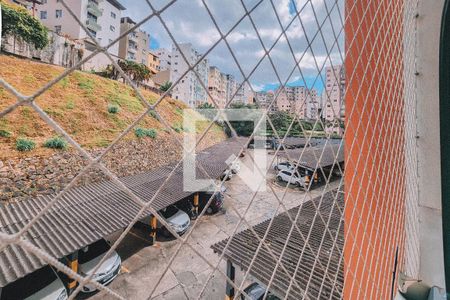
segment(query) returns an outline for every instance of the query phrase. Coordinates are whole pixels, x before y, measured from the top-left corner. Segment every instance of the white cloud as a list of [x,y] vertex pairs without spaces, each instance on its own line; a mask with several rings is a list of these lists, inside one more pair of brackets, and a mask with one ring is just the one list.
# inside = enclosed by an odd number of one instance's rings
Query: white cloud
[[[300,16],[306,31],[304,31],[298,19],[291,22],[294,17],[289,8],[289,0],[278,0],[273,2],[281,22],[284,27],[291,23],[286,33],[297,59],[307,48],[307,41],[306,37],[310,40],[316,36],[312,46],[315,56],[314,58],[309,50],[302,60],[300,66],[305,76],[318,74],[315,60],[321,66],[324,62],[329,63],[321,35],[316,35],[318,28],[316,22],[316,15],[320,25],[327,15],[324,5],[325,0],[295,0],[298,9],[306,5]],[[175,4],[161,15],[177,42],[191,42],[200,52],[205,53],[220,37],[201,0],[177,0]],[[245,17],[241,23],[226,37],[245,74],[248,74],[265,54],[249,19]],[[265,0],[252,12],[251,16],[267,49],[271,47],[280,34],[281,29],[269,0]],[[205,0],[222,32],[226,33],[245,13],[240,0]],[[224,72],[233,74],[238,78],[242,77],[224,42],[220,43],[207,57],[211,65],[216,65]],[[287,75],[292,70],[293,64],[292,55],[287,45],[284,35],[270,53],[280,73]],[[128,9],[123,12],[123,16],[130,16],[137,22],[151,12],[145,0],[119,0]],[[162,47],[171,48],[172,41],[158,20],[154,18],[142,26],[152,37],[157,39]],[[251,81],[256,89],[266,83],[278,81],[269,63],[262,63],[251,77]],[[335,38],[329,21],[325,21],[322,30],[327,46],[330,47]],[[331,56],[333,63],[342,63],[336,46]],[[168,2],[164,0],[150,0],[158,10]],[[254,0],[243,0],[249,10],[260,1]],[[339,8],[343,14],[343,0],[338,0]],[[335,26],[341,22],[332,20],[337,33],[341,29]],[[339,39],[343,51],[343,38]],[[327,3],[328,10],[333,5]],[[311,7],[311,2],[314,7],[314,12]],[[337,16],[337,12],[332,15]]]

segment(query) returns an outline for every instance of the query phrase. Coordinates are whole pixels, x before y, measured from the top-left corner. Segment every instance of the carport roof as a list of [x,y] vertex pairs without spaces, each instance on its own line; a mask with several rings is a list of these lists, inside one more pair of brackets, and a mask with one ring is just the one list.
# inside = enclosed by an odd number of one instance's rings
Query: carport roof
[[[61,199],[24,234],[24,238],[54,257],[60,258],[69,254],[106,236],[126,227],[139,212],[140,206],[135,202],[112,181],[108,181],[75,188],[67,191]],[[0,252],[0,288],[32,272],[47,264],[31,253],[16,245],[9,245]],[[197,178],[218,178],[228,166],[226,160],[233,154],[237,156],[241,148],[243,141],[238,138],[233,138],[208,148],[197,154]],[[18,232],[37,215],[44,206],[54,198],[55,194],[46,196],[41,196],[17,203],[8,205],[0,208],[0,232],[12,234]],[[144,201],[149,201],[166,179],[175,165],[169,165],[155,170],[131,176],[124,177],[119,180]],[[158,210],[173,204],[192,193],[183,190],[183,169],[181,164],[167,182],[165,186],[154,200],[152,207]],[[199,164],[206,170],[208,177],[200,171]],[[150,211],[146,210],[142,217],[150,215]]]
[[332,145],[320,145],[315,147],[311,147],[303,149],[288,149],[284,151],[279,151],[278,156],[292,161],[296,163],[300,157],[299,165],[311,169],[329,167],[333,165],[336,157],[336,162],[340,163],[344,162],[344,145],[334,144]]
[[[298,231],[294,229],[288,240],[288,234],[292,224],[288,217],[289,213],[294,220],[300,206],[293,208],[275,217],[266,238],[266,243],[276,257],[280,258],[289,275],[279,266],[270,287],[271,291],[282,298],[286,297],[286,293],[296,266],[299,265],[299,269],[295,274],[295,280],[300,289],[293,283],[287,299],[303,299],[302,294],[311,278],[307,291],[307,298],[314,299],[341,299],[343,287],[343,262],[340,258],[339,252],[343,252],[344,236],[344,225],[341,215],[344,205],[343,192],[335,190],[324,194],[321,205],[321,196],[303,204],[300,213],[297,224],[304,238],[311,231],[309,242],[310,247],[304,247],[305,243]],[[251,231],[247,229],[231,237],[231,241],[223,256],[234,264],[247,271],[260,242]],[[277,263],[263,245],[248,273],[267,287]],[[261,240],[269,225],[270,219],[252,227]],[[221,255],[229,238],[212,245],[213,250]],[[325,222],[330,218],[329,224],[325,224],[320,217],[314,217],[319,210]],[[287,247],[282,257],[282,250],[287,243]],[[318,254],[317,260],[321,263],[313,266]],[[338,193],[336,202],[335,199],[336,193]],[[328,270],[323,267],[328,265]]]

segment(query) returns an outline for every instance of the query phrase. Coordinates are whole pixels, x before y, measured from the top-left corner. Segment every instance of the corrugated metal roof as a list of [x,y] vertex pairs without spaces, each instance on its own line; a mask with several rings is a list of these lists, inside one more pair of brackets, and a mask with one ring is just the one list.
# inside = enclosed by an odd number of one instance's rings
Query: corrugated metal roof
[[[30,229],[23,237],[54,257],[60,258],[96,241],[103,237],[126,227],[141,209],[135,202],[113,182],[107,181],[71,189],[41,218]],[[10,245],[0,252],[0,288],[24,276],[45,265],[45,263],[32,254],[27,252],[19,246]],[[0,208],[0,231],[11,234],[17,232],[33,219],[46,204],[52,200],[55,195],[48,195],[34,198]],[[198,178],[207,178],[200,170],[199,163],[203,166],[210,178],[218,178],[227,167],[226,161],[232,154],[238,155],[243,139],[230,139],[206,149],[197,155],[197,170]],[[174,168],[175,164],[147,172],[119,179],[139,197],[144,201],[148,201],[152,198]],[[192,193],[183,190],[183,167],[179,166],[153,203],[152,208],[159,210],[173,204]],[[152,214],[147,209],[142,217]]]
[[[304,237],[311,231],[309,242],[311,248],[307,247],[301,252],[305,244],[297,229],[293,230],[291,237],[287,240],[289,231],[292,224],[288,217],[287,213],[294,219],[300,207],[291,208],[288,212],[275,217],[266,239],[266,243],[276,257],[280,258],[289,275],[279,266],[269,290],[281,297],[285,297],[296,267],[299,263],[299,268],[294,278],[299,288],[294,283],[286,299],[303,299],[302,295],[311,276],[311,282],[306,292],[310,299],[341,299],[343,284],[343,262],[340,258],[339,252],[343,252],[344,236],[344,224],[336,204],[343,210],[344,205],[343,192],[339,192],[336,203],[334,199],[337,189],[325,194],[320,206],[320,196],[303,204],[297,224]],[[247,272],[260,242],[251,231],[247,229],[231,237],[232,239],[228,247],[225,251],[224,257]],[[249,273],[263,284],[267,286],[277,263],[265,247],[261,248]],[[270,219],[252,227],[261,240],[269,225]],[[215,252],[222,254],[229,239],[225,239],[211,246]],[[314,218],[318,208],[325,221],[330,217],[330,224],[326,224],[318,217]],[[312,276],[311,275],[316,255],[320,264],[316,264]],[[338,250],[332,246],[337,234],[337,245]],[[282,257],[281,255],[282,249],[287,242],[287,247]],[[333,287],[333,281],[334,277],[338,279]],[[323,267],[328,265],[328,271]],[[323,244],[320,246],[323,236]]]
[[284,151],[278,153],[278,156],[296,162],[301,157],[299,165],[310,169],[329,167],[333,165],[335,158],[338,163],[344,163],[344,146],[340,146],[339,144],[334,144],[332,145],[320,145],[315,147],[311,147],[304,149],[288,149]]

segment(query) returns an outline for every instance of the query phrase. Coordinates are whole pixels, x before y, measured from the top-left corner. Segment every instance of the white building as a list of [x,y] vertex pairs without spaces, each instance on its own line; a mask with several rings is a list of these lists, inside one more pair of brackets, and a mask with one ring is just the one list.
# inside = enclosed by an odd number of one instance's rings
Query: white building
[[[120,27],[121,11],[126,9],[116,0],[66,0],[66,4],[70,7],[75,16],[83,23],[91,34],[97,39],[101,46],[106,46],[114,40],[118,38],[120,34]],[[38,17],[44,25],[54,32],[66,35],[75,40],[86,40],[86,55],[95,49],[93,43],[89,42],[88,34],[69,13],[59,0],[42,0],[42,4],[38,6]],[[101,69],[107,66],[110,62],[105,55],[97,55],[83,67],[86,69]],[[119,43],[116,43],[107,50],[114,58],[118,58],[119,47]]]
[[169,50],[165,48],[161,48],[154,51],[156,55],[159,59],[159,65],[158,70],[161,71],[170,70],[171,68],[171,64],[172,54],[171,50]]
[[208,81],[209,65],[207,60],[203,59],[195,68],[195,71],[199,74],[199,79],[194,72],[190,71],[185,75],[184,74],[188,69],[188,65],[183,57],[181,53],[185,56],[191,66],[195,64],[202,56],[194,49],[190,43],[183,43],[179,45],[181,52],[177,49],[175,45],[172,48],[170,81],[175,84],[181,77],[181,80],[174,86],[172,94],[173,98],[181,100],[191,107],[195,107],[208,101],[206,89],[208,88]]
[[251,86],[246,82],[241,85],[242,84],[237,83],[237,91],[232,103],[237,103],[250,104],[254,102],[253,100],[254,96]]
[[230,101],[235,94],[238,86],[234,76],[230,74],[227,74],[226,77],[226,99],[227,103],[230,102]]
[[[91,34],[97,38],[101,46],[105,46],[120,36],[120,29],[121,11],[126,9],[116,0],[105,0],[101,1],[95,0],[65,0],[66,4],[68,5],[79,20],[84,24]],[[69,13],[59,0],[43,0],[41,5],[39,5],[39,17],[42,23],[50,29],[58,33],[66,34],[73,39],[85,39],[89,36]],[[117,55],[119,46],[118,43],[108,49],[110,53]]]
[[326,131],[330,133],[342,134],[342,130],[339,124],[341,121],[341,111],[343,107],[344,103],[345,81],[345,76],[344,69],[342,65],[335,66],[326,68],[326,84],[325,89],[322,96],[323,106],[323,116],[328,124]]

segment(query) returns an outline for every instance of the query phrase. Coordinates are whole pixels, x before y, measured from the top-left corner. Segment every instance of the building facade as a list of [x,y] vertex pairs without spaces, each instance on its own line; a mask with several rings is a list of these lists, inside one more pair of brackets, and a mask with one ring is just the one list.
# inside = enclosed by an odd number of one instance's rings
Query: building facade
[[[120,27],[121,11],[126,9],[116,0],[106,0],[102,1],[92,0],[67,0],[66,3],[75,15],[86,27],[90,34],[96,38],[101,46],[104,47],[119,37],[120,31]],[[70,14],[60,1],[56,0],[42,0],[42,4],[38,5],[38,17],[44,25],[54,32],[69,36],[72,39],[87,39],[88,35],[84,30]],[[119,51],[119,45],[116,43],[108,49],[108,52],[117,56]]]
[[342,65],[334,65],[336,66],[326,68],[326,84],[323,96],[322,95],[323,107],[323,117],[326,122],[326,130],[328,133],[341,134],[344,132],[340,125],[342,121],[340,115],[341,117],[341,111],[344,105],[345,82],[345,78],[344,69]]
[[320,100],[315,89],[309,89],[305,87],[301,86],[286,86],[283,88],[279,87],[276,91],[279,95],[276,102],[276,106],[279,111],[285,111],[296,115],[301,119],[315,119],[319,116],[321,109]]
[[201,57],[200,53],[197,52],[190,43],[179,44],[180,50],[175,45],[172,47],[170,77],[170,81],[175,84],[178,80],[178,82],[174,88],[172,94],[173,98],[181,100],[191,107],[196,107],[208,101],[206,89],[208,88],[208,80],[209,66],[208,62],[205,58],[195,66],[195,71],[198,75],[198,78],[192,70],[184,74],[189,68],[183,56],[183,54],[191,66],[195,64]]
[[225,74],[221,73],[219,69],[214,66],[209,67],[208,86],[209,93],[208,100],[209,103],[213,104],[213,99],[219,108],[224,108],[227,102],[227,78]]
[[159,58],[154,52],[150,51],[148,52],[147,65],[147,66],[151,71],[154,75],[155,74],[159,72]]
[[[119,57],[128,60],[143,64],[148,66],[149,51],[150,35],[144,31],[139,29],[134,29],[121,39],[119,43]],[[121,18],[120,29],[121,34],[131,29],[131,28],[137,24],[129,17]]]
[[154,52],[159,59],[159,65],[158,70],[161,71],[170,70],[171,68],[171,66],[172,54],[170,50],[165,48],[161,48],[154,51]]

